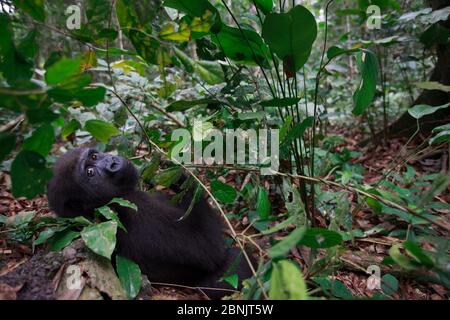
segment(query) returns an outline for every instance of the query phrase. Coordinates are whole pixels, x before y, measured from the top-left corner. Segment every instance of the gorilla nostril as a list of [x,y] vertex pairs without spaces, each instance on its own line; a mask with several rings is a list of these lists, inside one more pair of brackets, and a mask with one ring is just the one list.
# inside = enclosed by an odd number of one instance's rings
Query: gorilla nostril
[[121,166],[122,162],[120,158],[116,157],[111,157],[109,162],[107,166],[107,170],[114,173],[115,172],[119,171],[121,168]]

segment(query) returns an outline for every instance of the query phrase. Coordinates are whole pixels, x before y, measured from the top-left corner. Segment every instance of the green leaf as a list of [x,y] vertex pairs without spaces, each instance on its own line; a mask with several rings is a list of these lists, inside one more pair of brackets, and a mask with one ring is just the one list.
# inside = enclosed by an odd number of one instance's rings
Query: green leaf
[[269,68],[270,66],[268,59],[270,55],[269,49],[261,38],[259,34],[252,30],[235,28],[227,26],[223,26],[220,32],[212,37],[213,42],[224,52],[225,56],[239,63],[244,64],[259,65],[265,68]]
[[174,50],[176,56],[180,61],[183,65],[188,73],[196,73],[206,82],[211,85],[218,84],[224,81],[224,77],[223,70],[219,63],[211,61],[199,61],[192,59],[182,51],[175,47]]
[[81,236],[85,243],[91,250],[100,255],[110,260],[116,245],[116,241],[117,223],[114,221],[109,221],[101,223],[91,226],[85,227],[81,232]]
[[258,187],[258,190],[256,204],[256,210],[258,213],[259,217],[263,220],[268,218],[270,214],[270,211],[271,207],[270,202],[267,191],[266,189],[262,187]]
[[66,229],[62,231],[57,233],[52,237],[49,239],[50,247],[51,250],[56,252],[61,250],[67,246],[75,239],[80,236],[80,232],[75,231],[68,229]]
[[429,142],[431,144],[429,145],[435,144],[439,144],[443,142],[447,142],[450,141],[450,130],[446,130],[448,131],[444,131],[440,132],[435,136],[431,138]]
[[401,244],[395,244],[390,248],[389,253],[390,257],[399,265],[403,268],[407,270],[412,270],[417,268],[417,264],[415,263],[406,256],[400,252]]
[[268,254],[272,259],[277,258],[279,258],[285,255],[289,252],[289,250],[295,246],[301,241],[304,236],[306,232],[306,226],[301,226],[303,227],[298,227],[282,240],[276,244],[269,250]]
[[23,145],[23,149],[26,150],[33,151],[40,154],[45,157],[47,156],[55,140],[54,130],[52,124],[45,124],[35,130],[31,136],[24,141]]
[[230,204],[233,203],[237,196],[237,193],[235,189],[231,186],[216,179],[211,182],[211,191],[214,196],[215,197],[220,201],[224,203]]
[[439,194],[445,190],[446,190],[449,185],[450,181],[450,173],[448,174],[439,174],[434,180],[431,186],[421,198],[419,202],[418,207],[421,208],[433,201],[434,197]]
[[224,277],[224,280],[228,283],[234,288],[236,289],[238,288],[239,280],[238,275],[236,274],[232,274],[232,275]]
[[257,8],[262,11],[265,15],[269,14],[273,9],[274,6],[273,1],[274,0],[253,0],[252,3],[256,4]]
[[274,98],[274,99],[263,101],[259,104],[264,107],[286,107],[294,105],[298,103],[301,99],[299,98]]
[[23,150],[16,157],[12,163],[11,168],[12,188],[12,192],[15,198],[23,196],[29,199],[33,199],[36,195],[45,193],[45,188],[47,181],[52,177],[52,171],[46,167],[46,163],[45,158],[41,155],[33,151]]
[[441,109],[442,109],[446,108],[450,106],[450,103],[449,103],[439,106],[433,106],[422,104],[413,106],[412,108],[408,109],[408,113],[415,119],[419,119],[426,115],[432,114]]
[[212,5],[209,1],[205,0],[198,0],[194,1],[190,0],[164,0],[164,6],[176,9],[180,11],[185,13],[191,17],[201,17],[209,14],[213,14],[215,21],[214,25],[211,30],[211,31],[215,33],[219,30],[221,26],[220,15],[216,7]]
[[177,101],[170,104],[166,109],[169,112],[180,111],[184,111],[198,105],[218,104],[220,103],[218,100],[205,98],[204,99],[192,100],[191,101],[183,100]]
[[71,59],[64,58],[53,64],[48,68],[45,74],[45,79],[48,85],[57,85],[67,81],[73,77],[80,74],[82,70],[81,63],[82,65],[82,57]]
[[39,21],[44,23],[46,15],[45,11],[44,0],[13,0],[14,6],[21,9],[22,10],[27,13],[33,18]]
[[40,233],[37,239],[33,241],[33,245],[35,246],[40,245],[44,243],[50,238],[55,235],[55,233],[61,229],[62,228],[58,227],[56,228],[49,228],[41,232]]
[[120,134],[120,131],[113,125],[107,122],[100,120],[88,120],[85,124],[85,130],[89,132],[95,138],[100,141],[104,143],[107,143],[111,137]]
[[128,297],[128,298],[132,299],[136,297],[140,290],[141,286],[141,271],[138,265],[132,261],[122,256],[117,255],[116,260],[116,269],[121,283]]
[[298,218],[299,217],[293,216],[290,217],[277,224],[271,228],[264,230],[261,231],[261,234],[266,235],[272,234],[276,232],[280,231],[286,228],[290,225],[296,223],[296,222]]
[[68,137],[74,133],[79,129],[81,128],[81,124],[77,121],[78,120],[72,119],[68,124],[64,126],[64,127],[61,131],[61,135],[62,139],[67,140]]
[[450,92],[450,86],[444,85],[438,82],[430,81],[426,82],[418,82],[414,84],[419,88],[427,90],[438,90],[446,92]]
[[72,96],[72,100],[76,100],[80,101],[83,105],[87,107],[91,107],[96,105],[104,100],[106,92],[106,88],[102,87],[98,87],[94,88],[85,88],[76,92],[73,92]]
[[28,120],[30,124],[47,123],[51,122],[55,120],[60,116],[46,107],[40,107],[38,108],[27,108],[25,112]]
[[297,265],[290,261],[286,260],[273,263],[273,268],[270,280],[269,298],[275,300],[307,300],[308,298],[306,285],[301,272]]
[[393,276],[390,274],[386,274],[382,276],[381,281],[381,288],[383,292],[387,295],[391,295],[397,292],[399,283],[397,279]]
[[315,117],[312,116],[305,118],[302,122],[295,125],[295,127],[288,131],[283,141],[282,140],[282,145],[287,146],[293,142],[295,140],[303,136],[304,133],[306,129],[312,126],[314,122],[314,118]]
[[0,132],[0,162],[1,162],[5,159],[7,155],[11,153],[11,151],[15,149],[16,136],[12,134],[8,133]]
[[361,49],[345,49],[335,46],[331,46],[327,51],[327,58],[330,60],[338,56],[345,54],[353,53],[358,51]]
[[340,281],[338,280],[331,280],[325,277],[316,277],[312,279],[318,284],[326,291],[328,291],[335,297],[347,300],[349,300],[353,298],[351,291]]
[[155,184],[160,185],[165,187],[169,187],[178,180],[181,176],[182,172],[180,167],[173,167],[162,171],[154,177]]
[[310,55],[312,47],[317,35],[317,27],[315,18],[308,9],[298,4],[287,13],[271,13],[267,15],[262,27],[262,35],[265,41],[269,46],[283,62],[284,71],[288,77],[292,77],[294,73],[300,69],[306,62]]
[[406,241],[403,243],[403,247],[419,262],[423,265],[428,268],[432,268],[434,265],[434,263],[429,256],[425,254],[421,247],[416,244],[416,243],[410,241]]
[[34,217],[35,217],[36,213],[35,211],[27,211],[25,212],[19,212],[18,214],[8,217],[6,223],[7,225],[15,228],[24,227],[28,225]]
[[127,200],[120,198],[113,198],[109,203],[109,204],[114,203],[118,204],[123,207],[127,207],[134,210],[135,211],[139,210],[138,209],[137,205]]
[[322,228],[312,228],[308,229],[299,243],[308,247],[313,248],[329,248],[340,244],[343,240],[341,235],[337,232]]
[[354,115],[360,115],[364,113],[364,112],[371,103],[375,95],[376,90],[376,86],[378,79],[378,63],[376,55],[372,52],[368,50],[363,50],[357,53],[357,63],[359,70],[361,74],[361,81],[358,87],[353,96],[354,103],[355,105],[352,111]]
[[127,231],[123,224],[121,222],[117,214],[117,213],[107,206],[103,206],[101,207],[96,209],[96,211],[108,220],[110,220],[116,222],[119,228],[120,228],[126,232]]

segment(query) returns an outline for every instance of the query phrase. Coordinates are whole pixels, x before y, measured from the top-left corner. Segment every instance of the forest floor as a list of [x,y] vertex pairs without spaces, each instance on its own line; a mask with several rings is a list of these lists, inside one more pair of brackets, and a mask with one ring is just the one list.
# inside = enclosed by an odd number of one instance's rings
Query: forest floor
[[[36,275],[28,268],[37,269],[43,267],[27,263],[33,256],[42,254],[45,250],[42,246],[34,248],[30,245],[15,243],[7,238],[7,233],[0,230],[0,299],[15,299],[52,298],[51,292],[46,295],[48,288],[40,288],[46,284],[39,284],[38,279],[31,279],[30,275]],[[368,265],[381,262],[388,254],[389,249],[398,239],[385,236],[375,236],[346,242],[347,251],[341,257],[342,267],[335,271],[334,277],[343,282],[355,297],[369,297],[374,293],[367,288],[367,278],[366,269]],[[361,157],[352,160],[353,163],[359,163],[365,167],[364,182],[373,183],[381,179],[383,170],[390,166],[404,145],[405,141],[400,139],[390,139],[386,145],[361,149],[356,142],[361,141],[360,135],[347,129],[334,128],[332,133],[343,135],[345,142],[338,147],[361,152]],[[0,215],[12,216],[22,211],[36,211],[36,217],[51,215],[45,195],[29,200],[23,198],[15,199],[11,193],[11,181],[8,173],[0,172]],[[393,299],[449,299],[447,291],[443,286],[424,282],[418,282],[413,278],[399,272],[399,290],[393,295]],[[186,288],[153,285],[150,293],[138,296],[144,299],[205,299],[204,295],[200,292]],[[407,163],[413,166],[419,174],[437,172],[441,171],[448,163],[448,155],[444,151],[440,153],[426,154],[412,159]],[[355,227],[365,230],[383,222],[386,228],[390,228],[390,221],[383,221],[379,216],[375,216],[368,210],[362,209],[354,215],[353,223]],[[309,253],[305,250],[293,249],[290,254],[303,268],[305,259]],[[283,210],[283,205],[274,200],[272,210]],[[25,295],[20,295],[20,291],[25,286],[35,286]],[[58,268],[45,267],[41,273],[52,272],[56,275]],[[227,183],[237,184],[233,180],[240,173],[228,175]],[[257,244],[264,249],[266,239],[260,238]],[[448,193],[442,198],[444,202],[450,203],[450,197]],[[356,208],[355,195],[348,193]],[[318,222],[319,226],[327,226],[319,217]],[[245,223],[240,223],[236,221],[235,225],[245,228]],[[21,272],[14,273],[18,268],[22,268]],[[10,280],[13,273],[17,279]],[[254,252],[255,258],[260,253]]]

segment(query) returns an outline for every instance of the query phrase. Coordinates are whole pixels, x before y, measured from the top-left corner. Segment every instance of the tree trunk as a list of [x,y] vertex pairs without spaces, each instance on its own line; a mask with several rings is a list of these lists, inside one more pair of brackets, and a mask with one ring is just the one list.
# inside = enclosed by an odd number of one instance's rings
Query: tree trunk
[[[436,46],[437,62],[431,74],[429,81],[434,81],[446,85],[450,85],[450,45],[446,44],[440,44]],[[402,136],[407,137],[413,134],[417,127],[416,119],[410,116],[406,111],[402,116],[388,127],[388,134],[390,137],[397,136]],[[425,104],[433,106],[443,105],[450,101],[450,93],[438,90],[424,90],[417,98],[412,105]],[[428,133],[435,127],[450,122],[450,114],[449,109],[442,109],[431,115],[426,116],[420,119],[420,126],[421,132]],[[442,0],[431,0],[427,2],[433,10],[437,10],[447,6],[447,2]],[[440,25],[446,28],[450,28],[450,18],[445,21],[441,21]]]

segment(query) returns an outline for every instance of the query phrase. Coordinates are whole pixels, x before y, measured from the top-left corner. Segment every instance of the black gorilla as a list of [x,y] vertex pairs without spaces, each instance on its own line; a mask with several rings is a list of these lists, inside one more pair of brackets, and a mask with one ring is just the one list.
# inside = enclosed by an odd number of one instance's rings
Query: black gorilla
[[[58,159],[54,167],[54,174],[48,185],[48,198],[51,209],[58,215],[63,217],[86,216],[92,215],[95,209],[106,204],[114,197],[121,197],[137,205],[139,211],[116,205],[115,209],[128,232],[118,229],[117,234],[117,253],[136,262],[150,281],[207,287],[230,288],[227,284],[218,281],[240,255],[238,249],[231,249],[226,247],[222,233],[222,224],[220,218],[209,206],[205,199],[198,201],[189,216],[181,221],[177,221],[185,212],[190,200],[186,199],[177,205],[172,204],[169,197],[162,193],[149,193],[136,190],[138,175],[136,168],[127,159],[103,153],[87,148],[72,149]],[[243,257],[237,265],[237,273],[240,280],[250,277],[251,273],[247,263]],[[213,298],[218,298],[228,292],[215,290],[206,292]]]

